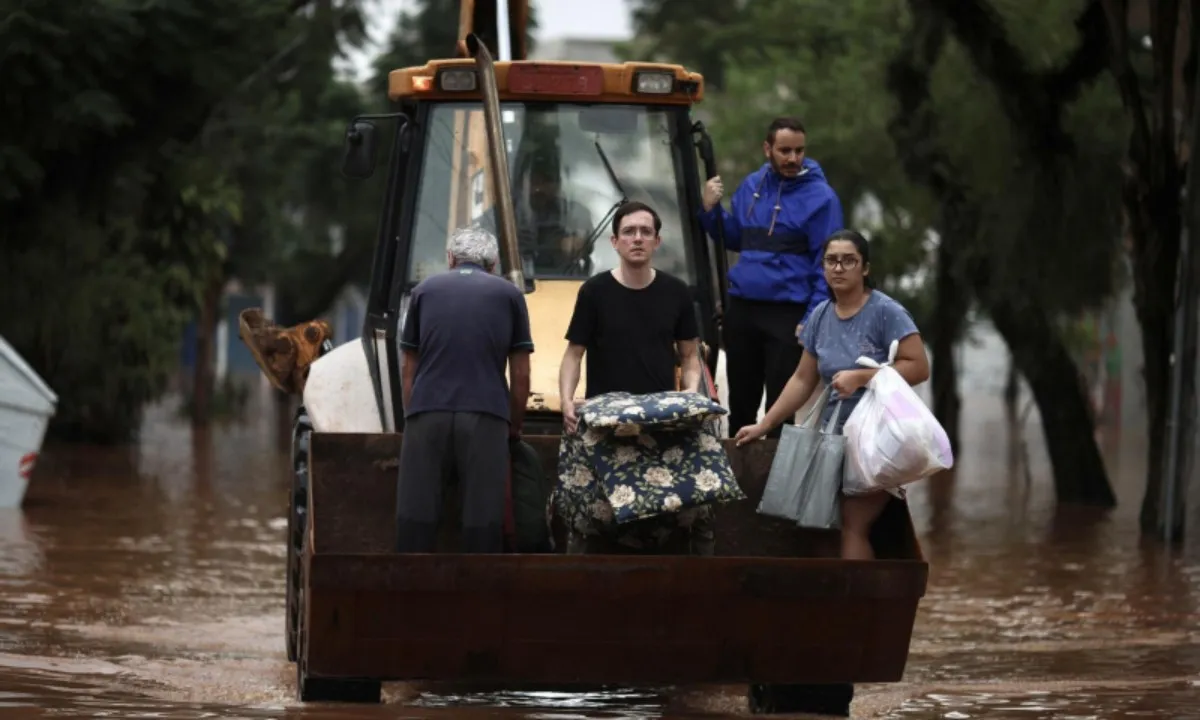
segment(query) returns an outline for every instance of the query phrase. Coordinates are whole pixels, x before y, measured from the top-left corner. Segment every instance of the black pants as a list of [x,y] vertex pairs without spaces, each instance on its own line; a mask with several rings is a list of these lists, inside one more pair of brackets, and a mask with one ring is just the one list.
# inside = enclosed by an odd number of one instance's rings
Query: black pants
[[[754,301],[730,296],[723,329],[726,358],[726,372],[729,396],[729,437],[733,436],[741,427],[755,424],[765,386],[767,410],[777,400],[785,385],[798,366],[803,350],[796,337],[796,329],[807,307],[801,304]],[[768,437],[778,437],[782,429],[776,428]],[[784,422],[793,423],[792,417]]]
[[396,515],[397,522],[396,551],[403,553],[431,553],[436,551],[445,490],[448,483],[456,481],[462,502],[461,552],[470,553],[503,553],[503,523],[506,504],[505,487],[509,465],[508,422],[494,415],[468,412],[423,412],[407,418],[399,462]]

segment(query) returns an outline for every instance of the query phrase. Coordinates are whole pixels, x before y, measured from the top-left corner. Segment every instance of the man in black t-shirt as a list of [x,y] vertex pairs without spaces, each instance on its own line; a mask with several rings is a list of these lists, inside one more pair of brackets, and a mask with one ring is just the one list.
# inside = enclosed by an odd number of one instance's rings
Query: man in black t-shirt
[[578,423],[574,401],[583,357],[587,356],[586,398],[617,391],[639,394],[676,390],[675,369],[677,353],[682,367],[680,389],[698,391],[701,380],[697,322],[689,287],[680,279],[652,268],[652,257],[661,243],[661,220],[653,209],[641,202],[627,202],[614,214],[612,243],[619,256],[618,268],[589,278],[580,288],[566,337],[569,343],[560,368],[560,394],[565,432],[574,432]]
[[[581,286],[566,337],[568,344],[560,369],[559,385],[565,433],[575,433],[579,427],[574,399],[584,354],[587,358],[586,398],[617,391],[641,394],[676,390],[675,369],[677,355],[681,368],[679,389],[698,393],[702,376],[699,353],[698,325],[689,288],[682,280],[652,267],[652,258],[660,243],[661,220],[652,208],[638,201],[623,204],[614,215],[611,241],[620,258],[617,269],[592,277]],[[711,507],[703,506],[678,515],[662,516],[627,532],[655,534],[656,529],[668,529],[669,536],[687,538],[688,553],[714,555],[715,545]],[[592,546],[587,538],[573,531],[568,534],[567,553],[605,552],[604,545]]]

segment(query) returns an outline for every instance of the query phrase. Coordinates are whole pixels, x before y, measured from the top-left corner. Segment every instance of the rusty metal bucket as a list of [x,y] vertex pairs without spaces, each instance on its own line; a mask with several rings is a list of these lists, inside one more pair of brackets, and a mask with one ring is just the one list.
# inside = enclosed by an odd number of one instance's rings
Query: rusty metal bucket
[[[746,500],[718,507],[716,557],[645,555],[401,555],[392,552],[396,477],[401,435],[312,434],[308,533],[305,545],[301,679],[424,680],[526,685],[571,683],[649,685],[669,684],[890,682],[902,679],[918,603],[926,588],[927,572],[904,502],[892,501],[871,534],[878,561],[838,560],[838,532],[805,530],[755,513],[775,449],[773,439],[740,448],[725,444]],[[527,437],[554,476],[558,437]]]

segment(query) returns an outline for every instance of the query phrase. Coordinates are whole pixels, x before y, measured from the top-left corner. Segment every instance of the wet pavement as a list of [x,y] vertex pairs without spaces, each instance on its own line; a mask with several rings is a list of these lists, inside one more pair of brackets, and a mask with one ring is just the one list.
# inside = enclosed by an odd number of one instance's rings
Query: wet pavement
[[[737,688],[702,692],[490,693],[459,695],[399,684],[385,684],[385,705],[372,707],[301,705],[294,700],[294,669],[283,653],[287,457],[270,422],[224,426],[197,437],[167,409],[151,413],[137,450],[50,449],[23,511],[0,511],[0,718],[238,718],[419,718],[423,717],[642,718],[745,714],[745,701]],[[1106,452],[1121,505],[1115,513],[1056,509],[1035,415],[1023,431],[1032,453],[1027,476],[997,398],[1001,379],[992,374],[966,398],[964,448],[954,473],[917,484],[910,492],[910,505],[930,567],[928,591],[921,605],[904,682],[858,687],[854,717],[922,720],[928,718],[1200,718],[1200,566],[1138,538],[1136,516],[1141,494],[1144,441],[1133,433],[1105,437]]]

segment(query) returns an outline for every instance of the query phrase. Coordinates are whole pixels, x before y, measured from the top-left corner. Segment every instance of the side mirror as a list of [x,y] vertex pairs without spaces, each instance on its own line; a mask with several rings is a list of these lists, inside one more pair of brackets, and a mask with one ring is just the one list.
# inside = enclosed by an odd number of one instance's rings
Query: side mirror
[[377,143],[377,131],[375,126],[370,122],[363,120],[354,120],[346,131],[342,169],[343,174],[349,177],[357,179],[368,179],[373,173],[375,168]]

